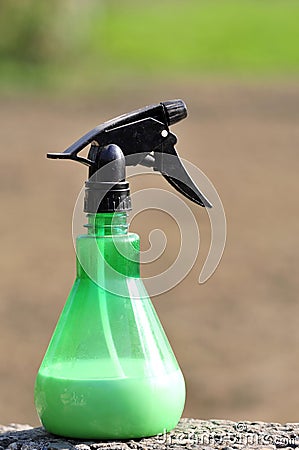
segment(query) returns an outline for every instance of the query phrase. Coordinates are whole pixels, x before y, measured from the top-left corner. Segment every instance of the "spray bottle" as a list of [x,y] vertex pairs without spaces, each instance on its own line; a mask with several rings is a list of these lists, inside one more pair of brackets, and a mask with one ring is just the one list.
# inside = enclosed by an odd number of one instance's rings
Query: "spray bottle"
[[[82,163],[89,167],[89,177],[85,184],[84,210],[87,216],[87,233],[76,238],[77,277],[64,307],[37,375],[35,386],[35,404],[42,423],[49,432],[68,437],[94,439],[124,439],[145,437],[168,431],[175,427],[181,416],[185,401],[185,385],[183,376],[167,338],[140,277],[139,260],[139,236],[128,232],[127,214],[131,207],[129,184],[126,180],[126,166],[141,164],[161,173],[174,188],[190,200],[204,207],[212,206],[189,177],[174,147],[177,141],[176,136],[170,132],[169,127],[188,116],[183,100],[173,100],[154,105],[126,114],[97,126],[61,153],[49,153],[47,158],[68,159]],[[91,143],[87,159],[77,154]]]

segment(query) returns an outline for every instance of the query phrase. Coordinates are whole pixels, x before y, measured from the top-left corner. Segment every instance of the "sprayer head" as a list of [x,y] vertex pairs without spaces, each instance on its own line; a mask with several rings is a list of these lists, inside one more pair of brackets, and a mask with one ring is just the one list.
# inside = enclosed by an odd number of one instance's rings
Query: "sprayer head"
[[[87,183],[96,183],[89,186],[92,190],[101,189],[97,184],[110,182],[117,184],[125,182],[124,166],[140,164],[160,172],[167,181],[178,191],[187,198],[201,206],[210,208],[212,206],[191,179],[175,149],[177,138],[168,128],[188,116],[185,103],[181,100],[170,100],[146,107],[123,115],[102,124],[91,130],[68,148],[63,153],[48,153],[46,157],[54,159],[70,159],[89,166],[89,179]],[[116,168],[104,176],[103,167],[113,160]],[[92,144],[87,158],[82,157],[77,154],[89,144]]]

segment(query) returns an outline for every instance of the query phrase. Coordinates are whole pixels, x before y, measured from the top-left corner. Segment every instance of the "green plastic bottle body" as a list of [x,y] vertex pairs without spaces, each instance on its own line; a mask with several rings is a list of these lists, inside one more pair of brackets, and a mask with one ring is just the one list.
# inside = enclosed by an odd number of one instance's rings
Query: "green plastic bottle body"
[[89,234],[77,237],[77,277],[58,322],[37,376],[35,387],[35,404],[42,423],[47,430],[53,433],[74,438],[123,439],[154,435],[174,428],[181,416],[185,400],[185,388],[184,379],[160,322],[139,276],[139,236],[127,232],[126,213],[110,214],[105,213],[89,217]]

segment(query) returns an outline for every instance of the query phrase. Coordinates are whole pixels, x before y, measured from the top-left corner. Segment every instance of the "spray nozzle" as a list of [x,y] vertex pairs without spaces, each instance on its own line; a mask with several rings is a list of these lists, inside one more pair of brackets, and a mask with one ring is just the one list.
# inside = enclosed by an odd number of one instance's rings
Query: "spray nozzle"
[[[97,126],[74,143],[62,153],[48,153],[46,157],[54,159],[68,159],[83,163],[89,167],[89,180],[86,187],[92,191],[101,190],[104,184],[110,183],[117,186],[112,190],[122,189],[121,183],[125,183],[124,177],[120,178],[114,170],[113,177],[109,180],[97,179],[96,174],[105,164],[114,161],[116,169],[120,174],[124,174],[125,166],[141,164],[161,173],[166,180],[178,191],[193,202],[205,207],[211,207],[210,203],[194,183],[187,172],[175,149],[177,139],[175,135],[169,131],[169,127],[183,119],[187,116],[187,109],[185,103],[181,100],[171,100],[137,110],[123,115]],[[78,153],[91,143],[87,159],[78,155]],[[84,210],[91,211],[92,207],[90,205]],[[103,206],[105,211],[110,210],[108,206]],[[122,194],[122,202],[126,195]],[[116,205],[114,197],[112,204]],[[90,192],[89,198],[93,197]],[[123,188],[128,192],[128,188]],[[170,160],[169,155],[173,156]]]

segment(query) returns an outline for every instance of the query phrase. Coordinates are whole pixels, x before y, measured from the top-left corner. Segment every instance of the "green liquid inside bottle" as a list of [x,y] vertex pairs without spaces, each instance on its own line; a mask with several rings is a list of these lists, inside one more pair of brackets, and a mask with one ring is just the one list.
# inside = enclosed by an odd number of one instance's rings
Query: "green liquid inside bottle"
[[35,386],[35,404],[42,423],[49,432],[69,437],[101,439],[121,439],[144,437],[168,431],[175,427],[182,413],[185,400],[185,386],[183,377],[163,329],[145,289],[139,274],[139,236],[127,232],[126,213],[102,213],[89,216],[88,234],[77,237],[77,277],[61,315],[38,373]]

